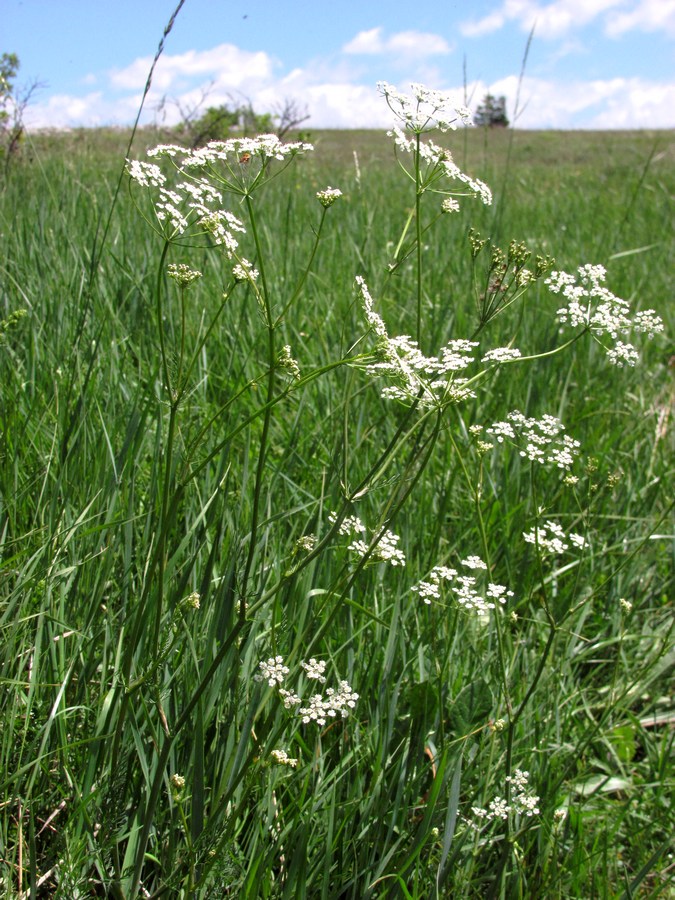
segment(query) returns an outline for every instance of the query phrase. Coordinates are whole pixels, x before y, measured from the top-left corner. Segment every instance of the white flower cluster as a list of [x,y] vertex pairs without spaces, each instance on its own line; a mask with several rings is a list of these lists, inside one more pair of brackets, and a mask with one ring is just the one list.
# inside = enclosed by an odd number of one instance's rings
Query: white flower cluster
[[[339,680],[337,689],[330,687],[326,689],[325,695],[317,694],[311,696],[304,707],[302,698],[294,691],[279,687],[278,693],[286,709],[298,708],[297,713],[305,724],[314,721],[320,726],[324,726],[329,718],[346,718],[351,710],[355,708],[359,695],[353,691],[347,680]],[[259,663],[259,673],[255,676],[256,680],[266,680],[270,688],[283,684],[290,671],[283,661],[283,657],[278,656]],[[301,661],[300,666],[304,671],[305,677],[322,683],[326,681],[325,675],[326,663],[311,657],[307,662]],[[278,763],[285,761],[277,758]],[[273,756],[280,751],[273,751]],[[291,766],[292,762],[285,762]]]
[[168,269],[168,276],[175,280],[179,286],[186,288],[203,275],[200,271],[190,269],[186,264],[169,264]]
[[328,208],[333,205],[336,200],[342,196],[341,190],[329,186],[325,189],[317,192],[316,197],[324,208]]
[[149,157],[180,157],[179,167],[198,168],[224,162],[229,165],[237,162],[241,165],[247,164],[253,156],[263,160],[274,159],[282,161],[297,154],[313,150],[313,145],[301,142],[283,143],[276,134],[264,134],[254,137],[233,138],[223,141],[212,141],[203,147],[193,150],[176,145],[159,145],[147,152]]
[[540,419],[526,417],[518,411],[512,411],[507,416],[507,421],[497,422],[487,428],[485,432],[500,444],[507,439],[520,446],[520,456],[542,464],[550,463],[564,470],[569,470],[578,454],[580,443],[564,433],[564,426],[555,416],[547,415]]
[[270,754],[276,763],[294,768],[297,767],[299,760],[296,758],[290,758],[285,750],[281,749],[275,749]]
[[436,128],[443,132],[456,129],[460,123],[466,125],[472,125],[472,114],[466,106],[456,103],[452,96],[416,83],[411,84],[411,94],[402,93],[385,81],[379,81],[377,85],[378,90],[384,97],[388,105],[397,118],[403,122],[408,130],[417,133]]
[[501,348],[496,348],[487,352],[483,357],[481,361],[484,362],[494,362],[498,363],[509,362],[521,358],[521,351],[516,348],[503,347]]
[[557,523],[549,521],[544,523],[536,525],[534,529],[523,533],[523,537],[526,542],[537,545],[541,552],[558,556],[569,549],[568,541],[578,549],[583,549],[586,545],[586,539],[581,535],[574,533],[567,535]]
[[[403,551],[397,547],[401,537],[386,529],[379,537],[376,545],[372,547],[368,541],[363,539],[355,539],[346,549],[362,557],[368,554],[368,562],[387,562],[393,566],[405,566],[406,560]],[[341,522],[338,531],[340,535],[352,536],[356,534],[367,534],[367,529],[358,516],[347,516]],[[332,525],[337,519],[336,513],[331,512],[327,518]]]
[[371,550],[368,543],[363,540],[355,540],[348,546],[348,550],[362,557],[369,553],[368,562],[387,562],[394,567],[399,566],[404,567],[406,562],[405,556],[402,550],[396,547],[401,537],[386,529],[380,536],[376,545]]
[[310,698],[308,706],[299,708],[298,713],[305,724],[314,721],[320,726],[324,726],[329,718],[341,717],[346,719],[350,710],[355,708],[359,695],[353,691],[347,681],[343,680],[339,682],[338,690],[327,688],[325,697],[318,693]]
[[255,282],[259,276],[259,273],[247,259],[242,257],[237,264],[233,265],[232,274],[236,282],[242,282],[246,281]]
[[529,772],[516,769],[513,776],[507,776],[506,781],[510,783],[514,792],[509,804],[505,799],[498,797],[491,801],[487,809],[472,806],[473,815],[487,822],[496,819],[506,820],[511,813],[532,817],[539,814],[539,797],[528,790]]
[[466,384],[466,379],[456,377],[456,373],[466,369],[475,359],[472,353],[479,343],[463,339],[450,341],[440,352],[437,357],[424,357],[416,342],[406,335],[389,338],[382,318],[374,311],[374,303],[364,279],[357,275],[356,282],[361,298],[366,320],[378,339],[377,353],[381,360],[366,367],[367,374],[378,376],[387,376],[393,383],[381,389],[381,396],[386,399],[394,399],[407,404],[417,401],[423,407],[433,407],[463,400],[476,395]]
[[279,683],[283,683],[285,676],[291,671],[283,663],[283,659],[280,655],[259,663],[259,668],[260,672],[256,675],[256,680],[265,680],[272,687]]
[[[167,158],[178,174],[178,183],[170,187],[166,176],[158,164],[127,159],[127,170],[132,180],[142,187],[159,189],[154,204],[155,214],[167,237],[174,238],[195,227],[198,233],[211,233],[217,245],[222,245],[230,258],[235,254],[238,244],[234,232],[244,233],[245,229],[236,216],[222,208],[222,190],[228,190],[240,195],[246,192],[247,186],[258,179],[261,169],[272,159],[283,160],[312,149],[312,145],[300,142],[282,143],[276,135],[263,135],[253,138],[244,137],[211,142],[204,147],[194,150],[174,145],[160,145],[148,151],[149,158]],[[242,263],[241,280],[251,280],[255,278],[250,266]],[[259,164],[249,172],[247,167],[252,159]]]
[[[361,533],[365,534],[366,530],[365,526],[357,516],[346,516],[342,521],[338,529],[338,533],[341,535],[351,535],[355,533]],[[328,520],[330,524],[334,524],[337,520],[337,515],[334,511],[328,514]]]
[[[425,141],[419,141],[406,137],[405,133],[399,127],[395,127],[386,134],[394,139],[395,145],[402,151],[408,153],[417,153],[422,161],[426,164],[425,182],[431,181],[430,173],[439,174],[467,185],[473,193],[486,205],[492,205],[492,194],[490,189],[481,179],[476,179],[461,171],[452,158],[450,151],[429,140]],[[442,205],[442,211],[451,212],[459,210],[459,204],[455,201],[446,207]]]
[[[496,607],[496,603],[503,604],[514,595],[512,591],[501,585],[489,582],[482,592],[477,589],[478,577],[471,575],[460,575],[456,569],[438,565],[429,573],[428,580],[420,582],[411,588],[429,606],[433,600],[441,600],[441,586],[445,583],[456,602],[466,610],[477,612],[479,616],[486,616]],[[470,570],[487,570],[487,564],[478,556],[469,556],[459,564]]]
[[624,365],[634,366],[639,358],[638,352],[633,345],[619,340],[620,335],[625,336],[634,331],[647,334],[650,339],[664,329],[663,320],[651,309],[638,312],[631,317],[629,303],[616,296],[605,287],[606,272],[603,266],[587,264],[578,268],[576,277],[565,272],[554,271],[545,282],[551,292],[562,295],[568,303],[557,310],[558,323],[575,328],[581,327],[589,329],[596,337],[609,338],[613,343],[608,347],[602,344],[611,363],[620,367]]

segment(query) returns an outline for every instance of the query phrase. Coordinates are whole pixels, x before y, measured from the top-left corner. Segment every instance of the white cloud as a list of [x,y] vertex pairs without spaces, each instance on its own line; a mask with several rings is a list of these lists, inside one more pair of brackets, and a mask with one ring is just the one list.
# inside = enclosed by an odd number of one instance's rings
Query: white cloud
[[626,11],[620,10],[608,17],[606,25],[606,33],[611,37],[619,36],[629,31],[639,30],[648,32],[663,31],[675,36],[675,0],[641,0],[634,8]]
[[622,78],[570,81],[564,82],[528,77],[524,77],[520,90],[520,114],[514,123],[515,101],[518,90],[518,78],[514,75],[488,85],[480,83],[472,85],[474,101],[479,101],[489,89],[492,94],[507,97],[507,113],[515,127],[529,129],[625,129],[642,128],[663,129],[675,127],[675,82],[654,82],[639,78]]
[[[153,74],[153,89],[165,92],[188,79],[207,77],[216,82],[236,87],[251,81],[267,80],[272,77],[275,66],[272,58],[263,51],[254,52],[244,51],[231,44],[222,44],[205,51],[190,51],[177,55],[164,54],[159,60]],[[137,59],[127,67],[109,72],[112,86],[119,89],[143,89],[153,60],[149,56]]]
[[[541,38],[554,39],[584,27],[604,15],[608,32],[612,21],[627,16],[631,23],[628,27],[638,27],[647,28],[647,23],[659,17],[658,7],[672,7],[674,0],[632,0],[633,9],[628,12],[623,12],[626,6],[626,0],[559,0],[546,4],[531,0],[503,0],[499,8],[478,21],[466,21],[459,27],[466,37],[476,37],[499,30],[510,21],[516,24],[527,33],[534,27],[536,35]],[[672,8],[669,16],[672,18]]]
[[[172,98],[162,110],[163,124],[176,124],[186,110],[246,99],[260,112],[276,110],[291,98],[310,113],[309,128],[385,128],[391,124],[391,114],[372,84],[364,83],[361,60],[355,69],[353,55],[320,58],[282,75],[275,60],[265,53],[251,53],[225,43],[207,51],[167,56],[146,102],[143,123],[154,119],[163,96]],[[633,78],[564,81],[526,76],[521,88],[521,113],[514,125],[521,128],[669,128],[675,126],[675,83]],[[138,60],[108,76],[114,91],[90,90],[81,96],[60,94],[30,106],[25,117],[28,127],[69,127],[111,124],[130,124],[135,118],[151,60]],[[421,80],[451,94],[443,73],[412,52],[422,38],[440,38],[415,32],[402,32],[386,37],[379,28],[359,34],[348,46],[366,48],[398,48],[393,59],[385,59],[387,65],[401,71],[400,84]],[[487,91],[507,97],[507,112],[513,121],[518,82],[516,74],[496,82],[468,84],[470,100],[476,105]],[[508,0],[524,9],[532,0]],[[453,88],[462,96],[462,86]],[[427,48],[435,44],[427,39]],[[565,0],[569,10],[572,0]]]
[[432,33],[427,33],[410,30],[396,33],[388,37],[382,37],[382,27],[378,27],[360,32],[349,42],[342,49],[345,54],[352,55],[401,55],[407,57],[422,57],[447,54],[451,52],[452,48],[442,36]]
[[360,32],[349,42],[342,48],[344,53],[349,54],[379,55],[384,52],[384,43],[381,36],[383,30],[380,26],[372,29]]

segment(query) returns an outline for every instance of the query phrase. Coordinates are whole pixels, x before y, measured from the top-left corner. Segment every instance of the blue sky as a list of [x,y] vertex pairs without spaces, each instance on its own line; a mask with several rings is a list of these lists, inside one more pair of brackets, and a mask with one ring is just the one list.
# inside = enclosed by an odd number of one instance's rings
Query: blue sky
[[[464,69],[468,104],[474,107],[487,90],[507,97],[507,110],[513,121],[523,57],[531,28],[535,31],[521,83],[517,128],[675,128],[675,0],[428,0],[418,5],[408,0],[332,0],[185,0],[156,70],[143,121],[171,124],[196,107],[248,99],[258,112],[274,110],[291,98],[312,115],[306,127],[383,127],[389,124],[388,110],[374,87],[378,80],[388,81],[405,91],[412,81],[457,94],[458,103],[464,102]],[[0,0],[2,27],[1,52],[16,52],[21,62],[19,83],[41,82],[25,116],[32,127],[67,127],[130,123],[134,119],[153,56],[177,0]]]

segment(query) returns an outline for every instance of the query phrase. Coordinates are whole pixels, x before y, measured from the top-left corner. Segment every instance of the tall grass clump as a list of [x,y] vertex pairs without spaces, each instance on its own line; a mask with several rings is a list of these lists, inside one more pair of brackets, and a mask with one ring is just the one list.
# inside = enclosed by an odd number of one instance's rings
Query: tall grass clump
[[[69,191],[57,192],[72,176],[67,155],[39,158],[52,203],[27,193],[18,168],[3,197],[1,529],[2,727],[1,731],[0,880],[8,896],[376,898],[666,896],[673,822],[667,788],[672,740],[668,677],[672,660],[669,392],[660,315],[639,295],[623,301],[602,264],[579,255],[586,241],[564,244],[565,266],[555,262],[548,192],[537,212],[535,183],[516,214],[520,182],[502,184],[498,212],[484,175],[454,161],[448,135],[469,116],[441,94],[416,84],[409,96],[382,82],[378,89],[394,114],[394,166],[312,158],[313,146],[265,135],[210,143],[197,150],[163,144],[126,163],[128,186],[101,254],[90,249],[111,203],[115,171],[86,153]],[[639,261],[658,238],[630,247],[612,245],[607,257]],[[594,230],[578,211],[564,234]],[[24,196],[24,216],[10,229],[8,214]],[[627,266],[621,292],[632,292]]]

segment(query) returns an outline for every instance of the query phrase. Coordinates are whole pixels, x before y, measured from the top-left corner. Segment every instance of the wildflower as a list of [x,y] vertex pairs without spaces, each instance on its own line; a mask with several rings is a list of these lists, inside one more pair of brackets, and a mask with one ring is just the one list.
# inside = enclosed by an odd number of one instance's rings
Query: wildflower
[[317,192],[316,196],[324,208],[328,208],[333,205],[338,198],[342,196],[342,192],[338,189],[329,187]]
[[161,170],[156,164],[148,163],[136,160],[127,160],[127,171],[131,178],[142,187],[161,187],[166,183],[166,179]]
[[521,357],[521,352],[516,348],[496,348],[487,352],[482,359],[482,362],[493,362],[500,363],[512,361]]
[[[411,588],[427,605],[441,598],[441,586],[450,591],[452,597],[463,609],[476,611],[479,616],[487,616],[491,610],[496,608],[496,602],[503,605],[514,596],[513,592],[504,586],[492,583],[488,584],[484,594],[478,590],[478,579],[473,576],[459,576],[456,569],[438,565],[429,573],[428,577]],[[461,562],[466,567],[478,571],[487,569],[486,565],[478,556],[470,556]]]
[[649,338],[663,331],[664,326],[660,317],[652,309],[638,312],[631,318],[629,304],[609,291],[604,285],[606,272],[603,266],[586,264],[578,268],[576,277],[565,272],[554,271],[545,281],[551,292],[563,295],[568,305],[558,308],[557,319],[561,325],[574,328],[581,327],[588,329],[601,344],[600,338],[608,339],[614,344],[608,347],[602,344],[611,363],[620,367],[624,365],[634,366],[639,357],[637,351],[633,346],[618,339],[620,335],[628,335],[632,330],[647,334]]
[[[340,524],[338,531],[339,535],[350,535],[356,533],[365,533],[366,529],[361,520],[356,516],[346,516]],[[335,512],[331,512],[328,517],[329,524],[334,524],[337,520],[337,515]]]
[[278,366],[287,370],[295,380],[299,380],[301,376],[299,367],[297,361],[292,356],[290,345],[285,345],[282,349],[277,359]]
[[201,272],[190,269],[190,267],[184,264],[169,264],[168,269],[168,276],[175,280],[178,285],[183,288],[187,287],[202,276]]
[[302,702],[300,697],[295,692],[280,688],[279,690],[279,694],[286,709],[290,709],[294,706],[298,705]]
[[577,549],[584,549],[587,543],[584,537],[575,533],[566,535],[562,527],[552,521],[536,524],[534,529],[523,533],[523,537],[527,543],[537,544],[540,552],[558,556],[569,549],[568,539]]
[[396,546],[400,540],[401,537],[387,530],[382,533],[374,547],[370,547],[366,541],[362,540],[356,540],[349,545],[348,550],[357,554],[362,557],[369,553],[369,560],[373,562],[388,562],[393,566],[405,566],[405,554]]
[[317,680],[324,683],[326,680],[324,675],[326,664],[324,661],[318,661],[313,657],[307,662],[301,662],[301,666],[305,671],[308,678]]
[[200,595],[197,591],[193,591],[184,601],[185,606],[193,609],[194,610],[200,610]]
[[174,798],[178,799],[178,798],[185,788],[186,781],[184,777],[175,773],[170,776],[171,792]]
[[238,263],[232,268],[232,274],[236,282],[252,281],[252,282],[256,281],[259,276],[259,272],[252,265],[247,259],[242,257]]
[[564,427],[560,420],[550,415],[545,415],[540,419],[528,418],[518,411],[511,411],[507,417],[507,421],[494,423],[486,429],[486,433],[492,436],[498,443],[503,443],[506,438],[520,446],[519,454],[523,457],[540,464],[551,463],[562,470],[570,470],[578,453],[580,443],[564,433]]
[[274,658],[270,658],[266,661],[261,661],[259,664],[260,673],[256,676],[256,680],[266,680],[269,686],[274,687],[277,683],[282,684],[286,675],[289,674],[289,668],[283,664],[283,657],[278,655]]
[[443,213],[449,213],[458,212],[460,208],[458,201],[452,197],[446,197],[442,202],[441,209]]
[[622,597],[619,601],[622,611],[626,614],[630,613],[633,607],[632,602]]
[[557,808],[553,814],[555,823],[560,823],[564,821],[567,817],[568,811],[564,808]]
[[381,394],[384,399],[395,399],[405,403],[416,402],[422,407],[434,407],[460,401],[474,395],[464,379],[455,374],[465,369],[474,361],[473,350],[478,346],[477,342],[461,339],[452,340],[442,349],[437,357],[424,357],[416,342],[406,335],[389,338],[383,321],[373,308],[373,299],[363,278],[357,275],[356,282],[363,305],[366,320],[378,339],[375,354],[377,361],[366,366],[366,372],[370,375],[388,377],[392,383],[382,389]]
[[299,760],[296,758],[290,758],[287,753],[287,752],[282,749],[274,749],[270,755],[278,764],[288,766],[293,768],[297,767]]
[[296,540],[294,548],[295,552],[311,552],[316,545],[317,539],[315,535],[304,535]]
[[468,568],[473,569],[480,569],[487,570],[487,564],[479,557],[474,555],[468,557],[460,562],[461,564]]
[[416,83],[411,84],[412,96],[398,91],[394,86],[381,80],[377,85],[378,90],[384,97],[389,107],[399,120],[403,122],[407,130],[418,134],[435,127],[443,132],[456,129],[460,123],[467,125],[473,124],[471,112],[463,105],[457,104],[452,96]]
[[510,814],[523,815],[531,817],[540,813],[538,805],[540,797],[530,792],[528,783],[529,779],[529,772],[516,769],[512,776],[507,776],[506,780],[511,786],[512,790],[510,802],[500,796],[496,797],[488,804],[488,808],[472,807],[472,811],[475,817],[488,822],[495,819],[506,820]]

